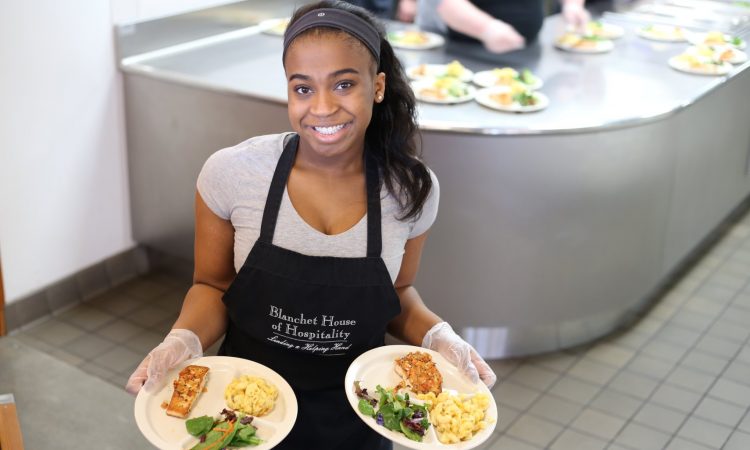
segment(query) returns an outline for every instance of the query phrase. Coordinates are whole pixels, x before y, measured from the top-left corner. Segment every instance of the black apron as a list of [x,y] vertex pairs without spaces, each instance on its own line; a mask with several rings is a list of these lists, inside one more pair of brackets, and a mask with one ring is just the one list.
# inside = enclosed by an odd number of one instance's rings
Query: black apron
[[381,255],[380,181],[377,164],[370,156],[365,159],[367,194],[367,257],[354,258],[308,256],[273,245],[272,241],[279,209],[289,174],[295,159],[299,138],[295,135],[287,141],[274,173],[263,213],[260,235],[239,272],[223,297],[228,313],[228,330],[218,354],[249,359],[270,367],[286,379],[295,391],[299,408],[297,420],[290,434],[277,448],[282,449],[342,449],[391,449],[391,443],[373,431],[357,417],[346,399],[345,390],[354,388],[343,384],[346,371],[352,361],[363,352],[383,345],[387,325],[400,311],[400,303]]
[[[544,5],[542,0],[470,0],[477,8],[485,12],[495,18],[507,23],[515,28],[517,32],[525,38],[527,45],[531,44],[536,38],[543,24],[545,16],[544,11]],[[479,42],[475,39],[461,33],[454,31],[449,28],[448,35],[451,39]]]

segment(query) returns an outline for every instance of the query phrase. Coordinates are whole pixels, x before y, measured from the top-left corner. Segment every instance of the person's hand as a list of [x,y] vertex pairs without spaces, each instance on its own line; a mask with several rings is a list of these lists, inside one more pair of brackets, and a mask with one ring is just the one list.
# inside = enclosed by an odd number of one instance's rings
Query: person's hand
[[496,53],[503,53],[519,49],[525,47],[525,39],[511,26],[504,22],[495,19],[491,21],[483,31],[479,37],[480,41],[484,44],[485,48],[491,52]]
[[198,337],[194,332],[186,329],[172,329],[163,342],[151,351],[131,375],[125,387],[126,391],[135,395],[142,388],[149,392],[161,382],[168,370],[189,359],[202,356],[202,346]]
[[453,331],[452,327],[446,322],[440,322],[432,327],[426,334],[423,340],[422,347],[428,348],[437,351],[450,362],[457,366],[461,372],[469,378],[472,382],[477,383],[480,379],[490,388],[494,385],[497,379],[495,374],[489,366],[481,357],[472,346],[465,341]]
[[590,13],[581,4],[568,2],[563,5],[562,11],[562,15],[566,23],[574,27],[577,31],[581,32],[585,30],[585,26],[591,19]]
[[417,11],[417,4],[416,0],[399,0],[396,15],[396,19],[402,22],[412,23],[415,19]]

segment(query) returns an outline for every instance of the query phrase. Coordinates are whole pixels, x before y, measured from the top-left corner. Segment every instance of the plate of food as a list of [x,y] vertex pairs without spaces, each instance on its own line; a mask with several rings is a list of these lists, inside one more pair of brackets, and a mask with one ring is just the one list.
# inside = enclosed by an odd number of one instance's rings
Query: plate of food
[[707,57],[687,52],[670,58],[668,62],[670,66],[676,70],[693,74],[706,75],[724,75],[728,73],[732,70],[732,65],[724,61],[717,61],[711,57]]
[[722,62],[727,62],[731,64],[742,64],[748,60],[748,57],[746,53],[732,46],[726,45],[708,45],[703,44],[690,47],[685,52],[696,55],[709,58],[715,61]]
[[406,73],[408,77],[414,80],[418,80],[424,78],[430,78],[449,77],[458,79],[465,82],[471,81],[474,75],[472,71],[463,66],[459,61],[455,60],[448,64],[421,64],[407,68]]
[[624,35],[624,28],[620,26],[613,24],[600,21],[589,21],[585,26],[583,35],[598,37],[604,39],[618,39]]
[[435,33],[418,30],[398,30],[398,31],[387,32],[387,37],[392,46],[398,48],[416,50],[422,50],[435,48],[444,45],[445,41],[443,36]]
[[541,88],[544,85],[542,79],[537,76],[529,69],[524,69],[519,72],[515,69],[510,67],[503,67],[490,70],[477,72],[474,76],[472,81],[480,87],[503,86],[510,86],[511,84],[519,82],[534,90]]
[[549,104],[549,100],[547,96],[542,93],[531,90],[524,87],[504,86],[496,86],[482,89],[476,92],[475,99],[478,103],[486,107],[506,112],[521,113],[527,113],[539,111],[546,108]]
[[555,46],[559,49],[570,52],[581,53],[603,53],[611,51],[615,46],[611,40],[598,37],[578,34],[569,32],[562,35],[555,42]]
[[695,45],[728,45],[741,50],[746,47],[746,42],[742,38],[724,33],[720,31],[712,31],[704,33],[690,33],[687,38],[689,42]]
[[276,18],[268,19],[264,20],[259,23],[259,27],[261,28],[263,33],[278,36],[283,36],[290,20],[289,16],[284,18]]
[[296,420],[298,408],[295,395],[288,383],[274,371],[267,367],[249,360],[222,356],[211,356],[186,361],[168,373],[163,384],[150,393],[142,389],[136,397],[134,411],[137,426],[146,438],[155,446],[164,450],[204,449],[208,445],[216,445],[216,449],[231,446],[248,446],[260,450],[273,448],[290,432]]
[[653,24],[637,28],[636,32],[640,37],[651,40],[665,42],[685,42],[687,39],[687,33],[684,28],[677,26],[657,24]]
[[417,99],[424,102],[442,104],[452,104],[468,102],[472,100],[476,91],[474,87],[467,83],[451,77],[442,77],[440,78],[426,78],[414,81],[410,84],[413,90]]
[[459,372],[457,368],[438,353],[428,349],[404,345],[388,345],[368,351],[353,361],[346,374],[344,383],[349,403],[359,417],[374,430],[394,442],[412,449],[446,449],[467,450],[479,446],[491,436],[498,419],[497,405],[489,389],[482,383],[474,384]]

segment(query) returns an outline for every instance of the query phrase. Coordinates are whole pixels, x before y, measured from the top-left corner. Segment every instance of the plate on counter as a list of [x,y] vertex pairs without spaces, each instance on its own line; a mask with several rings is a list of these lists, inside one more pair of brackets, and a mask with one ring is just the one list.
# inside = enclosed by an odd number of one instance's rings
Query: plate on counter
[[416,99],[423,102],[439,104],[454,104],[463,103],[471,101],[474,97],[476,90],[472,85],[457,79],[449,78],[425,78],[411,82]]
[[589,21],[585,26],[584,35],[593,36],[605,39],[617,39],[623,36],[625,32],[623,27],[613,24],[596,20],[598,21]]
[[268,19],[264,20],[259,23],[259,27],[261,28],[263,33],[271,35],[279,36],[283,36],[290,20],[289,16],[284,18],[276,18]]
[[[227,406],[224,396],[225,389],[233,379],[242,375],[251,375],[260,377],[277,387],[278,395],[273,410],[265,416],[255,417],[252,423],[257,429],[257,435],[263,442],[252,449],[265,450],[273,448],[290,432],[296,420],[298,409],[296,397],[288,383],[277,373],[264,365],[245,359],[221,356],[208,356],[184,362],[166,374],[163,384],[150,393],[141,389],[136,397],[134,411],[137,426],[147,440],[157,447],[164,450],[179,450],[188,449],[198,443],[198,439],[189,434],[185,427],[185,420],[205,415],[216,417]],[[209,367],[205,389],[197,399],[188,417],[180,418],[167,415],[163,406],[164,402],[169,403],[173,391],[172,382],[177,379],[181,369],[190,364]]]
[[414,50],[424,50],[439,47],[445,44],[445,39],[440,35],[435,33],[419,30],[400,30],[387,33],[387,37],[392,46],[398,48]]
[[449,77],[458,79],[465,82],[470,82],[474,76],[473,72],[465,67],[459,61],[454,61],[448,64],[421,64],[407,68],[405,72],[410,79],[417,80],[427,78]]
[[693,74],[714,76],[727,74],[731,71],[733,66],[727,62],[716,62],[708,58],[702,58],[699,56],[688,53],[684,53],[670,58],[668,62],[670,66],[676,70]]
[[593,54],[604,53],[608,52],[614,49],[614,45],[613,41],[592,36],[587,36],[574,33],[565,33],[555,41],[555,47],[566,52]]
[[475,73],[472,81],[480,87],[505,86],[509,86],[514,83],[522,83],[530,89],[534,90],[539,89],[543,86],[543,80],[534,74],[530,70],[525,69],[520,72],[510,67],[504,67]]
[[677,26],[655,24],[653,25],[649,25],[642,27],[636,28],[636,34],[641,37],[650,40],[665,42],[686,42],[688,33],[684,28]]
[[690,33],[687,38],[689,42],[695,45],[728,45],[741,50],[746,48],[746,41],[740,37],[734,36],[718,31],[710,31],[712,32],[700,33]]
[[533,103],[524,105],[518,99],[514,97],[512,90],[508,87],[504,86],[496,86],[478,90],[475,96],[475,100],[483,106],[493,109],[505,112],[520,113],[527,113],[536,112],[545,109],[549,104],[549,100],[547,96],[540,92],[531,91],[527,93]]
[[[387,345],[366,352],[353,361],[347,371],[344,382],[347,399],[357,415],[371,428],[391,441],[412,449],[443,449],[466,450],[477,447],[491,437],[497,423],[498,417],[497,405],[489,389],[481,382],[474,384],[459,372],[457,368],[438,353],[424,348],[405,345]],[[361,387],[367,389],[368,393],[375,394],[377,385],[387,388],[394,388],[401,379],[394,370],[394,360],[416,351],[429,354],[443,377],[443,391],[473,395],[481,393],[489,396],[489,407],[485,410],[487,426],[467,440],[452,444],[445,444],[439,441],[434,425],[429,426],[422,442],[410,440],[404,434],[392,431],[378,424],[375,419],[361,413],[358,407],[359,399],[355,393],[354,382],[359,381]]]
[[748,60],[748,55],[744,52],[732,46],[726,45],[696,45],[688,48],[685,53],[696,55],[700,57],[709,58],[714,61],[727,62],[731,64],[742,64]]

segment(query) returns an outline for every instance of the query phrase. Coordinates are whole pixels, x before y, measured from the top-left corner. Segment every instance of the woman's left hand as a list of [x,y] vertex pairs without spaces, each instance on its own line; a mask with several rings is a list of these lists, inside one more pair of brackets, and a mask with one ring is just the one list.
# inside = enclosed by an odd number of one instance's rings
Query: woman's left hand
[[476,351],[474,348],[453,331],[452,327],[446,322],[440,322],[432,327],[425,335],[421,346],[438,352],[450,362],[457,366],[462,373],[476,383],[480,380],[486,384],[488,388],[492,388],[498,378],[489,366]]

